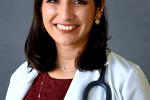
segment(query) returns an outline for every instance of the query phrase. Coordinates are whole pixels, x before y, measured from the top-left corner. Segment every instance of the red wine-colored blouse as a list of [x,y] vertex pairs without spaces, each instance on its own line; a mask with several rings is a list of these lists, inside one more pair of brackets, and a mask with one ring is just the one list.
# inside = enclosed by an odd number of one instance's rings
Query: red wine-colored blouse
[[[24,100],[63,100],[69,87],[72,80],[73,79],[56,79],[51,77],[46,73],[40,73],[34,81],[31,87],[24,98]],[[40,94],[40,98],[39,96]]]

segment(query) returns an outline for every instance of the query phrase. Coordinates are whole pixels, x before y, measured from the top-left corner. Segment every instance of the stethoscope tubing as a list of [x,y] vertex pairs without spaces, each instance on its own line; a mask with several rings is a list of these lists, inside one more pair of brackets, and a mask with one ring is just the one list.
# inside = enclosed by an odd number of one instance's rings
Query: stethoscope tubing
[[105,77],[104,79],[106,67],[105,65],[105,69],[104,67],[101,71],[98,72],[100,72],[100,76],[98,80],[96,81],[94,81],[88,84],[85,89],[83,93],[83,95],[82,100],[88,100],[88,94],[93,87],[100,86],[104,88],[106,92],[106,100],[111,100],[112,98],[111,89],[109,85],[105,82]]

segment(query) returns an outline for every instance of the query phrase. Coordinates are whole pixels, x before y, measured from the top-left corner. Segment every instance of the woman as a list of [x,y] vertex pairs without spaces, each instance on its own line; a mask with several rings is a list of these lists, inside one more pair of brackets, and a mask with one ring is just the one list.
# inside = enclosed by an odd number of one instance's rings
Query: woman
[[[97,80],[100,76],[99,71],[106,67],[105,74],[105,81],[109,86],[111,91],[112,97],[111,95],[112,100],[149,100],[150,96],[150,87],[148,82],[140,68],[136,65],[107,49],[107,42],[108,38],[107,33],[107,23],[105,15],[105,0],[40,0],[34,0],[34,13],[32,25],[26,42],[25,49],[25,53],[27,58],[27,62],[23,63],[14,73],[12,76],[6,97],[6,100],[64,100],[82,100],[83,95],[85,87],[91,82]],[[106,96],[105,91],[102,87],[95,87],[89,92],[88,97],[89,100],[105,100]]]

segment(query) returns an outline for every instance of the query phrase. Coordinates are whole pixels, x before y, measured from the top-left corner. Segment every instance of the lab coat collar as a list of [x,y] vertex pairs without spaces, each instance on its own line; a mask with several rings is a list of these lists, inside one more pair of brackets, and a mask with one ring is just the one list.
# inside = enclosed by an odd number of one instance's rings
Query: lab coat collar
[[[70,86],[68,90],[64,99],[65,100],[70,100],[71,97],[71,100],[82,100],[82,98],[83,92],[85,88],[89,83],[98,79],[100,75],[100,74],[98,70],[88,71],[81,71],[77,70]],[[105,66],[108,66],[111,58],[109,53],[107,57],[107,63],[106,61]]]
[[89,83],[95,80],[97,80],[99,76],[99,72],[96,70],[92,71],[88,71],[82,72],[78,70],[77,71],[69,88],[64,99],[65,100],[71,100],[69,99],[74,100],[81,100],[82,98],[83,91],[84,89],[87,85]]

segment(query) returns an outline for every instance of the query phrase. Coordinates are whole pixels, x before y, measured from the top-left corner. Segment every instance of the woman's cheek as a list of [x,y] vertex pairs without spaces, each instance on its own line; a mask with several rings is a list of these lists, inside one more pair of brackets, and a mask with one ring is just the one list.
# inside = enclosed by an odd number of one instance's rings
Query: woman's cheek
[[49,6],[51,5],[47,6],[43,6],[42,9],[42,14],[43,20],[47,19],[48,20],[53,20],[51,19],[55,16],[56,12],[56,7],[54,6]]

